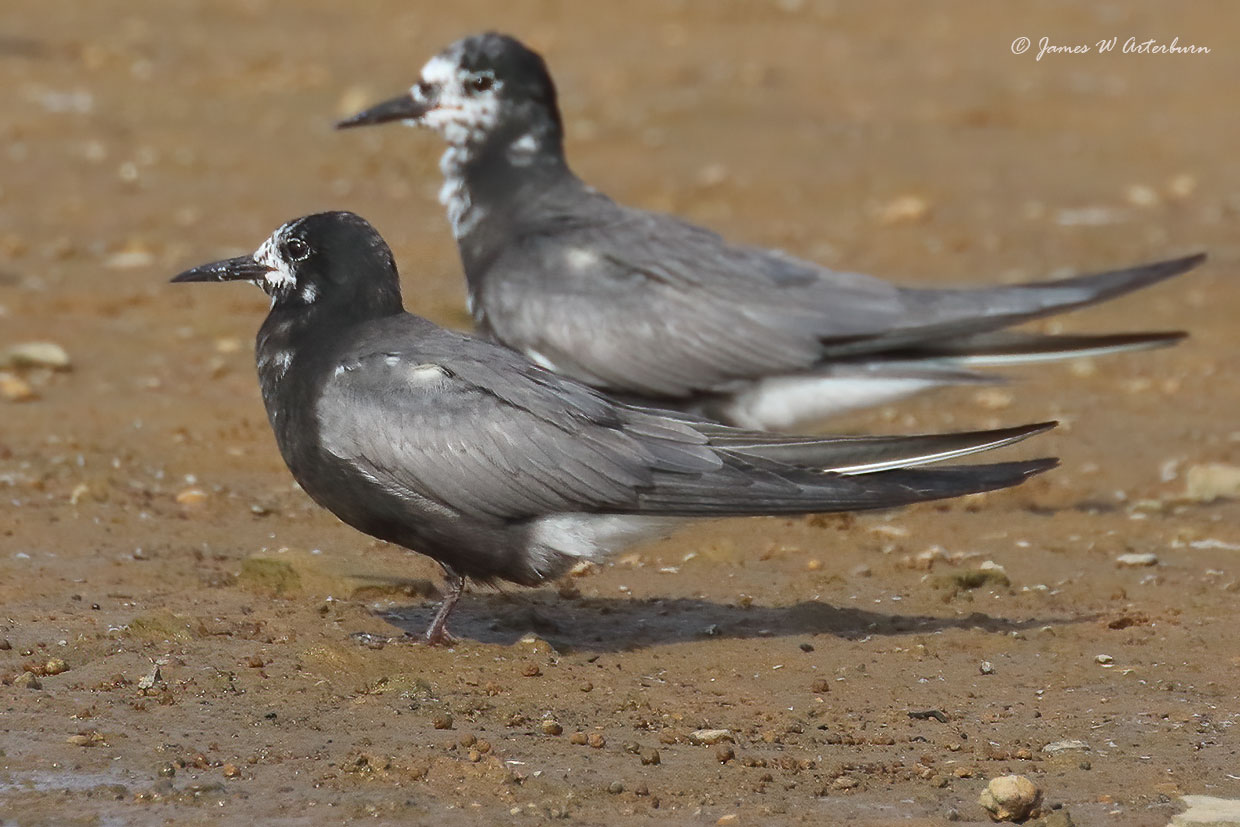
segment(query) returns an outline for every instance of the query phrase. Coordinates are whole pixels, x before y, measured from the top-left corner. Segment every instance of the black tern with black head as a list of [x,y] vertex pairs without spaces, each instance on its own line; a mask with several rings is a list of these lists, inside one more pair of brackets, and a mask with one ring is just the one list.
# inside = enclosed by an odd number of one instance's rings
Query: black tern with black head
[[445,569],[451,587],[426,636],[431,643],[447,642],[446,620],[467,578],[533,586],[558,576],[578,561],[600,558],[633,542],[667,533],[687,518],[845,511],[883,508],[1013,486],[1056,465],[1049,459],[922,469],[917,466],[1008,445],[1053,426],[1052,422],[992,431],[905,437],[792,437],[740,430],[683,414],[620,404],[583,384],[545,369],[508,348],[442,328],[404,311],[396,265],[387,244],[368,222],[349,212],[329,212],[302,217],[280,227],[254,254],[196,267],[173,278],[174,282],[249,281],[271,295],[271,308],[257,335],[256,356],[262,396],[281,454],[297,482],[315,501],[358,530],[432,557]]
[[463,38],[426,63],[411,91],[339,123],[340,128],[399,121],[436,130],[449,144],[441,164],[445,180],[442,193],[467,276],[471,311],[482,333],[528,355],[534,362],[614,394],[689,410],[746,428],[793,429],[851,409],[887,402],[932,387],[999,380],[984,368],[1151,348],[1178,342],[1182,331],[1063,336],[1007,331],[1008,327],[1114,298],[1192,269],[1204,260],[1203,254],[1062,280],[1011,286],[932,290],[904,288],[866,275],[834,271],[775,251],[731,244],[709,231],[668,216],[623,207],[576,178],[566,161],[555,86],[542,58],[512,37],[491,33]]

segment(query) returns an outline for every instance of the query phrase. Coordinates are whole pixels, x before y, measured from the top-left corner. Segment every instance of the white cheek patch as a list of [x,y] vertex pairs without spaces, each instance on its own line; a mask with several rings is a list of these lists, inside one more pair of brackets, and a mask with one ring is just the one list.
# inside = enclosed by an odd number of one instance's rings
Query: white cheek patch
[[[468,235],[485,216],[485,211],[474,203],[465,180],[464,170],[475,148],[484,142],[500,121],[500,103],[495,95],[502,83],[497,80],[488,92],[471,95],[465,93],[466,84],[474,74],[461,65],[460,49],[451,49],[433,58],[423,68],[420,81],[438,90],[435,105],[420,120],[420,124],[439,134],[449,145],[439,164],[445,180],[438,199],[445,205],[455,238],[460,239]],[[409,92],[415,101],[424,102],[419,83]],[[522,149],[525,158],[531,157],[537,146]]]
[[[499,83],[492,87],[492,91],[474,96],[466,95],[464,91],[466,81],[472,76],[471,72],[461,66],[453,53],[446,53],[431,59],[423,68],[420,79],[438,90],[435,107],[422,116],[420,123],[439,134],[451,145],[462,146],[482,140],[498,124],[499,106],[493,94]],[[423,100],[418,86],[414,85],[410,93],[415,101]]]
[[269,272],[263,277],[265,284],[260,286],[273,297],[285,295],[295,287],[297,282],[296,278],[289,268],[287,263],[278,252],[278,245],[288,224],[278,230],[260,246],[254,255],[255,261],[270,268]]

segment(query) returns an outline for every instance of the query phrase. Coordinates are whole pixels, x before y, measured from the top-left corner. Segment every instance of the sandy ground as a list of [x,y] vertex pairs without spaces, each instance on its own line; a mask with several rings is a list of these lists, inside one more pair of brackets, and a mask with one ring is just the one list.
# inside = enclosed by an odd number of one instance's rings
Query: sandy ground
[[[1014,771],[1035,780],[1059,824],[1165,825],[1186,792],[1240,798],[1236,745],[1240,504],[1185,496],[1194,466],[1240,463],[1237,257],[1240,9],[1233,4],[731,3],[496,3],[6,0],[0,11],[0,347],[51,339],[71,355],[71,371],[10,370],[4,387],[37,398],[0,402],[0,822],[22,824],[534,823],[561,816],[578,823],[772,824],[985,821],[977,796],[989,778]],[[372,219],[394,246],[411,307],[447,325],[466,324],[456,253],[436,200],[438,141],[401,127],[334,133],[332,120],[409,85],[424,59],[458,35],[493,26],[519,34],[546,54],[560,84],[573,163],[584,177],[626,202],[679,213],[741,240],[780,246],[824,262],[924,285],[1028,279],[1209,249],[1211,263],[1181,280],[1059,322],[1062,330],[1191,329],[1193,339],[1174,349],[1025,372],[1001,389],[942,393],[839,423],[845,430],[938,430],[1060,418],[1064,426],[1008,455],[1061,455],[1064,467],[1014,491],[858,519],[747,520],[696,528],[554,588],[470,593],[456,616],[461,645],[437,652],[402,640],[429,620],[439,580],[428,560],[363,538],[311,505],[281,465],[260,406],[249,345],[266,307],[256,290],[165,285],[183,267],[254,248],[281,221],[322,208],[350,208]],[[1210,55],[1075,54],[1034,58],[1042,35],[1061,46],[1129,36],[1210,46]],[[1123,553],[1157,555],[1151,567],[1118,566]],[[701,745],[701,729],[727,729],[727,740]],[[1033,39],[1031,53],[1010,53],[1019,36]]]

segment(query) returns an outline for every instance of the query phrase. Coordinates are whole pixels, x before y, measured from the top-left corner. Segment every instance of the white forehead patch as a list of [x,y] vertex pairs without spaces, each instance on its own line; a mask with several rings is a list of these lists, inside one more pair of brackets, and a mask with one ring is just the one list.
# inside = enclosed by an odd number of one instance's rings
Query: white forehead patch
[[274,298],[285,295],[296,286],[297,280],[289,268],[288,263],[279,252],[279,246],[291,225],[285,224],[269,237],[259,248],[254,255],[255,261],[272,269],[263,277],[266,284],[261,286]]
[[[420,123],[441,135],[451,145],[462,146],[482,141],[498,122],[499,105],[494,92],[502,85],[497,79],[489,91],[472,95],[466,93],[466,84],[475,74],[461,66],[458,51],[451,50],[433,58],[424,65],[420,81],[436,89],[435,107],[422,116]],[[419,84],[411,88],[410,95],[416,101],[423,102]]]

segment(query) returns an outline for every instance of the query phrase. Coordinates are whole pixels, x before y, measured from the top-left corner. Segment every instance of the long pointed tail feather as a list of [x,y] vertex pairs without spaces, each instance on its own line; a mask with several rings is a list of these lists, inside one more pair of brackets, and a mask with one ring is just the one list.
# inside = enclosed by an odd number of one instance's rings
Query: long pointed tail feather
[[1012,333],[1004,331],[997,333],[948,342],[918,351],[916,355],[909,358],[942,359],[952,365],[974,367],[1001,367],[1099,356],[1169,347],[1182,341],[1190,335],[1184,331],[1160,331],[1112,334],[1080,335],[1057,335]]
[[849,338],[824,342],[824,357],[828,359],[929,345],[984,333],[1085,307],[1147,287],[1193,269],[1206,260],[1204,252],[1133,267],[1051,281],[999,287],[909,291],[909,318],[925,320],[875,336]]
[[896,470],[856,476],[802,473],[793,477],[784,477],[773,483],[757,482],[751,486],[720,489],[708,479],[693,483],[672,483],[657,486],[640,497],[641,514],[698,517],[747,516],[752,515],[818,513],[881,509],[1011,487],[1059,465],[1055,457],[1024,461],[927,469]]
[[841,436],[816,438],[794,437],[723,430],[711,438],[711,444],[743,460],[762,459],[796,467],[847,475],[867,474],[946,461],[1013,444],[1053,428],[1057,423],[1052,421],[1001,429],[915,436]]

